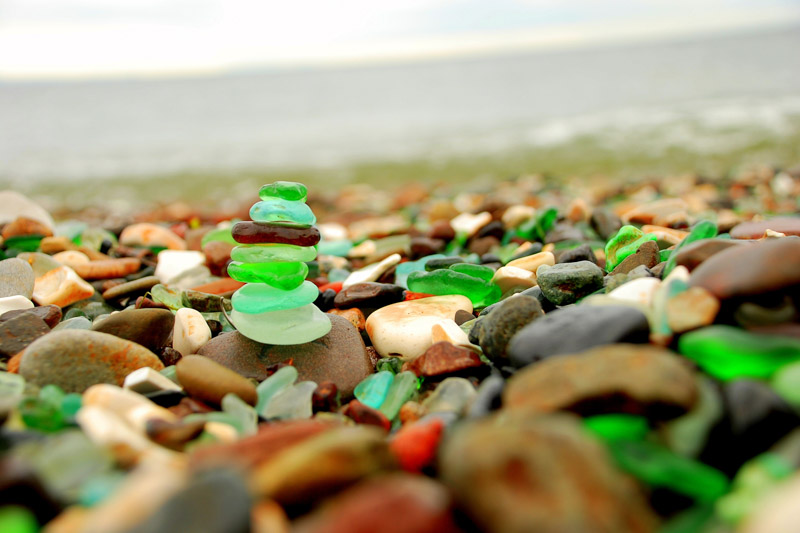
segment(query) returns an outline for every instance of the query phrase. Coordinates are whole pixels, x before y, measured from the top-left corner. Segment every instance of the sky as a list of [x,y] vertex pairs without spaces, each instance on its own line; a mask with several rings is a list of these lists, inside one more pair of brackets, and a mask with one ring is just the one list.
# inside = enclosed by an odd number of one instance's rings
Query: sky
[[800,0],[160,0],[0,0],[0,79],[97,78],[213,73],[255,68],[393,61],[535,48],[587,46],[612,42],[630,42],[800,23]]

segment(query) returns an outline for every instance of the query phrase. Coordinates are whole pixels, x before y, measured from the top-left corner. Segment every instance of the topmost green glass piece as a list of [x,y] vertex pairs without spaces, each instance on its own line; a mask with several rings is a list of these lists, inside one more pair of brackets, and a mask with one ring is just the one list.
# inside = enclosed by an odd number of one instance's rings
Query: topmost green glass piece
[[261,200],[267,200],[270,198],[280,198],[285,200],[305,202],[307,197],[307,189],[305,185],[295,182],[281,181],[277,181],[269,184],[263,185],[259,191],[259,196]]

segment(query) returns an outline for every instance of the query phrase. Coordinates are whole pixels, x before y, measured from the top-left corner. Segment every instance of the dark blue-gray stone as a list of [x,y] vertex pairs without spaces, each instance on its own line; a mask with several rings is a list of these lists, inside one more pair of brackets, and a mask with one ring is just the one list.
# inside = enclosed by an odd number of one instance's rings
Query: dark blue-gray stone
[[634,307],[620,306],[583,306],[579,305],[554,311],[534,321],[523,328],[511,339],[507,351],[511,364],[518,368],[555,355],[578,353],[593,347],[615,343],[649,343],[649,325],[645,315]]

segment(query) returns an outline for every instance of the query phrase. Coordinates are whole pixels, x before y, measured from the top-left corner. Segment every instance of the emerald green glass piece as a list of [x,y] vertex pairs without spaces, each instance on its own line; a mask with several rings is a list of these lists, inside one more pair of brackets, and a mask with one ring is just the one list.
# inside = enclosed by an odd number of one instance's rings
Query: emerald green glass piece
[[400,358],[396,357],[386,357],[378,360],[376,367],[376,371],[380,372],[383,371],[388,371],[394,374],[400,373],[402,368],[403,362]]
[[551,207],[543,211],[540,211],[533,217],[520,225],[515,231],[516,236],[532,241],[544,242],[547,234],[555,224],[558,217],[558,209]]
[[668,488],[702,503],[710,503],[727,493],[729,483],[725,475],[719,471],[702,463],[676,455],[656,444],[645,441],[616,441],[608,448],[621,468],[649,485]]
[[362,403],[370,407],[377,409],[382,405],[386,398],[394,378],[394,374],[389,371],[381,371],[367,377],[356,386],[354,392],[355,397]]
[[204,246],[208,243],[214,241],[219,241],[235,245],[239,244],[233,238],[231,230],[232,226],[227,226],[229,227],[217,228],[211,230],[204,235],[201,241],[201,246]]
[[258,399],[256,409],[257,413],[263,416],[266,408],[273,396],[282,390],[294,384],[298,376],[298,373],[295,367],[291,366],[285,366],[279,369],[273,374],[259,384],[256,388]]
[[233,308],[242,313],[257,313],[299,307],[313,303],[319,295],[319,290],[312,282],[305,281],[295,289],[284,290],[260,283],[248,283],[236,291],[232,297]]
[[268,419],[277,419],[281,420],[298,419],[306,419],[312,417],[312,396],[317,387],[316,383],[312,381],[305,381],[283,389],[274,396],[265,408],[264,416]]
[[277,181],[272,183],[263,185],[259,191],[259,196],[261,200],[267,200],[271,198],[278,198],[289,201],[305,202],[307,197],[307,189],[305,185],[295,182],[281,181]]
[[742,377],[769,378],[783,366],[800,360],[800,340],[789,337],[756,334],[732,326],[715,325],[681,335],[678,345],[680,353],[697,362],[700,367],[713,376],[722,380],[729,380]]
[[237,419],[240,429],[240,436],[249,436],[255,434],[257,430],[258,420],[258,416],[255,409],[242,400],[238,395],[231,393],[227,393],[223,398],[221,402],[222,411]]
[[234,309],[229,316],[239,332],[247,337],[260,343],[284,345],[300,344],[312,341],[327,334],[331,328],[331,323],[329,317],[312,304],[296,308],[273,311],[262,313],[241,313]]
[[288,225],[310,227],[316,222],[316,218],[308,205],[302,202],[284,200],[279,198],[271,198],[254,204],[251,208],[249,213],[252,220],[258,222],[279,223]]
[[650,430],[649,425],[645,417],[622,414],[607,414],[594,416],[584,419],[584,424],[588,430],[602,439],[607,441],[626,440],[640,440],[644,438]]
[[9,250],[16,249],[22,252],[34,252],[38,250],[43,236],[39,235],[25,235],[23,236],[17,236],[6,239],[3,244]]
[[648,241],[658,241],[656,234],[644,234],[638,229],[632,226],[623,226],[616,236],[609,241],[606,246],[606,269],[610,272],[626,258],[636,252],[641,245]]
[[786,402],[796,408],[800,408],[800,361],[785,365],[776,372],[771,381],[770,385]]
[[82,245],[95,250],[100,250],[104,241],[109,241],[112,245],[116,245],[118,242],[117,236],[105,229],[97,227],[88,227],[77,237],[78,241],[76,244]]
[[77,393],[70,393],[63,396],[61,403],[61,411],[65,420],[71,423],[74,422],[75,417],[82,405],[82,396]]
[[43,432],[55,432],[65,427],[65,421],[59,405],[54,405],[38,398],[30,397],[26,397],[19,403],[18,408],[22,419],[27,427]]
[[703,533],[709,531],[716,531],[708,526],[713,523],[715,515],[714,514],[715,509],[714,505],[698,505],[680,513],[672,518],[658,530],[661,533]]
[[449,269],[441,269],[430,272],[411,272],[407,279],[408,288],[412,291],[436,295],[461,294],[469,298],[475,307],[485,307],[500,300],[501,293],[500,288],[496,285],[473,276]]
[[39,400],[55,406],[60,407],[65,395],[64,391],[59,386],[52,384],[48,384],[41,388],[39,395]]
[[450,270],[475,277],[487,282],[491,281],[495,273],[495,272],[492,268],[485,266],[476,264],[464,263],[456,264],[450,267]]
[[23,507],[7,505],[0,508],[0,530],[4,533],[37,533],[39,529],[37,521],[31,511]]
[[157,284],[150,289],[150,295],[153,300],[166,306],[172,310],[177,310],[183,307],[181,291],[170,289],[161,284]]
[[284,262],[305,262],[314,260],[317,255],[317,250],[312,246],[305,247],[283,244],[253,244],[249,245],[238,245],[231,252],[231,260],[247,263]]
[[238,281],[248,283],[266,283],[274,287],[285,290],[295,289],[302,284],[308,273],[308,266],[302,262],[251,263],[231,262],[228,266],[228,273],[230,277]]
[[692,243],[700,240],[712,238],[717,235],[717,227],[715,223],[707,220],[703,220],[694,225],[689,233],[681,242],[677,244],[673,252],[669,258],[663,272],[665,278],[675,268],[676,264],[677,253],[683,248]]
[[346,257],[348,253],[353,247],[352,241],[346,239],[330,241],[323,239],[317,244],[317,250],[320,255],[326,255],[342,257]]
[[407,401],[411,399],[417,390],[417,376],[408,370],[395,375],[386,397],[379,409],[389,420],[394,420],[397,416],[403,404]]
[[670,260],[669,259],[673,254],[673,250],[665,249],[659,251],[659,262],[662,262]]

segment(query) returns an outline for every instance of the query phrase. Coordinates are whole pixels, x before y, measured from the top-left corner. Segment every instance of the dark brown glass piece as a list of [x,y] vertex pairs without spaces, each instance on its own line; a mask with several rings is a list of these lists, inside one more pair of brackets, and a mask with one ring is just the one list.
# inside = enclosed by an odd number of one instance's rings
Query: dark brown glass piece
[[299,246],[314,246],[320,241],[320,232],[316,227],[300,228],[270,223],[247,221],[243,221],[235,224],[232,229],[232,235],[235,241],[244,244],[255,244],[268,243],[291,244]]

